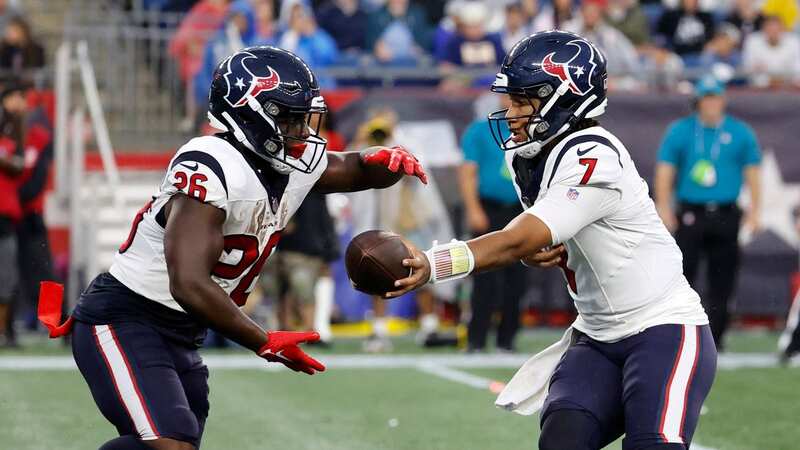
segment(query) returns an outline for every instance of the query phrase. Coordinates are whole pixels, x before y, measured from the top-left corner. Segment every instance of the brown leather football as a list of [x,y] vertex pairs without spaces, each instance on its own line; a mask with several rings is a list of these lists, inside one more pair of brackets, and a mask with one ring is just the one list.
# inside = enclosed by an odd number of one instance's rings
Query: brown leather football
[[345,263],[348,275],[355,289],[369,294],[382,296],[387,292],[397,290],[394,286],[394,281],[410,276],[411,269],[402,265],[402,260],[410,258],[411,254],[399,235],[391,232],[378,230],[372,230],[361,233],[352,239],[346,250],[345,257]]

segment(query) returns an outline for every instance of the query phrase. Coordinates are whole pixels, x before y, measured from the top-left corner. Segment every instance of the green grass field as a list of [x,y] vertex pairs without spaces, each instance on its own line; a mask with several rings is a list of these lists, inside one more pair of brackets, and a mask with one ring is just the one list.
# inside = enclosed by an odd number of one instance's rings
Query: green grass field
[[[315,351],[323,358],[335,361],[327,373],[310,377],[283,370],[264,370],[244,368],[211,368],[211,410],[203,442],[204,449],[535,449],[539,418],[518,416],[493,407],[494,394],[487,390],[439,377],[413,367],[413,360],[426,357],[437,358],[453,350],[421,353],[409,337],[395,338],[395,350],[391,355],[357,357],[358,361],[404,362],[393,367],[374,368],[370,367],[346,368],[341,355],[359,353],[359,340],[341,340],[331,351]],[[17,450],[66,449],[92,449],[115,435],[113,429],[96,410],[84,382],[76,370],[12,370],[5,365],[0,370],[0,448]],[[800,450],[795,422],[800,411],[800,368],[763,367],[720,370],[696,435],[696,443],[719,450]],[[732,352],[760,355],[774,350],[775,335],[763,333],[733,335],[729,345]],[[56,344],[35,342],[26,352],[0,352],[0,361],[34,353],[39,361],[63,360],[68,353]],[[515,371],[505,363],[497,367],[457,367],[456,371],[475,378],[506,381]],[[521,341],[520,348],[530,353],[553,341],[559,332],[527,333]],[[214,359],[250,361],[242,351],[206,352]],[[620,449],[618,442],[609,448]]]

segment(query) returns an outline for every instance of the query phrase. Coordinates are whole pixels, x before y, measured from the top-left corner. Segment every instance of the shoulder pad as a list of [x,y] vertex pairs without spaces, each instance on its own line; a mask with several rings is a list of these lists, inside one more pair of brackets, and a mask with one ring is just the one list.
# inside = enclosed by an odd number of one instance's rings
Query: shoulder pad
[[162,190],[170,194],[181,193],[222,209],[227,209],[228,191],[228,181],[225,171],[219,161],[206,151],[187,149],[179,151],[170,163],[163,185]]
[[622,174],[623,165],[621,152],[617,145],[605,136],[594,134],[585,134],[567,138],[556,155],[548,178],[547,187],[557,184],[573,186],[583,185],[598,186],[608,186],[618,181]]

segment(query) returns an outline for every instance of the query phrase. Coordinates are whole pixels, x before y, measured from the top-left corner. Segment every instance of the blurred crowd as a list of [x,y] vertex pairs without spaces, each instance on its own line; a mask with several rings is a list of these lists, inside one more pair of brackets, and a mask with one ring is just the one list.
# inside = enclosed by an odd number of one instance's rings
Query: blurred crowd
[[36,328],[35,312],[39,281],[53,278],[51,258],[44,217],[44,200],[52,157],[53,104],[51,95],[34,89],[42,78],[42,71],[46,64],[45,49],[37,40],[24,11],[16,0],[0,0],[0,264],[3,268],[0,278],[0,347],[13,347],[18,345],[13,325],[15,316],[24,316],[27,327]]
[[597,44],[608,58],[611,89],[634,89],[651,86],[672,87],[681,80],[695,78],[711,70],[719,79],[764,87],[800,84],[800,41],[798,37],[798,6],[796,0],[430,0],[208,0],[190,1],[148,0],[144,7],[186,12],[170,44],[170,54],[179,60],[181,78],[194,89],[198,101],[203,99],[213,65],[233,49],[260,44],[277,45],[295,52],[320,73],[323,87],[335,87],[337,77],[325,76],[325,68],[391,67],[396,68],[437,68],[449,84],[484,85],[491,80],[490,74],[516,41],[533,32],[558,28],[579,33]]
[[39,73],[46,65],[45,48],[37,40],[29,22],[20,6],[13,0],[0,0],[0,76],[9,76],[24,77],[28,82],[40,81]]

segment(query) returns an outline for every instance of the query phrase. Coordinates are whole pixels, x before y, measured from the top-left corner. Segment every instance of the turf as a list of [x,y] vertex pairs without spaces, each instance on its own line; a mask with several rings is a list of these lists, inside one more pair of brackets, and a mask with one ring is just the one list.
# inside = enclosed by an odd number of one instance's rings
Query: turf
[[[255,370],[215,371],[210,379],[212,408],[203,444],[203,448],[268,449],[443,449],[460,448],[509,449],[530,447],[530,438],[535,435],[535,423],[497,410],[491,404],[491,394],[435,378],[412,369],[396,370],[375,369],[371,370],[340,370],[313,378],[286,372],[267,372]],[[0,434],[3,438],[3,448],[22,450],[52,448],[57,444],[60,449],[89,449],[114,436],[113,430],[96,411],[83,380],[75,372],[44,372],[32,373],[0,372]],[[389,425],[392,419],[397,420],[395,428]]]
[[[311,378],[286,371],[236,370],[213,370],[210,381],[212,406],[203,443],[204,449],[394,449],[529,449],[537,447],[538,417],[523,417],[494,409],[492,393],[407,369],[337,369]],[[83,380],[76,371],[0,371],[0,448],[17,450],[64,449],[92,449],[115,435],[113,428],[98,414]],[[719,371],[696,436],[696,442],[721,450],[798,450],[795,424],[800,400],[796,389],[800,369],[767,368]],[[774,346],[774,334],[733,335],[728,347],[736,351],[770,351]],[[532,351],[552,342],[558,331],[523,335],[519,348]],[[514,373],[513,369],[462,369],[483,377],[504,381]],[[360,340],[342,340],[331,350],[313,350],[318,353],[356,353]],[[395,339],[395,353],[420,353],[410,337]],[[64,348],[46,342],[35,351],[23,354],[65,354]],[[618,442],[609,448],[620,449]]]
[[[255,370],[214,370],[210,381],[212,409],[203,443],[203,448],[270,449],[509,449],[536,448],[537,417],[522,417],[495,409],[492,405],[493,394],[433,377],[413,369],[340,369],[313,378],[286,372],[270,372]],[[0,372],[0,434],[3,448],[28,450],[58,447],[62,449],[91,449],[114,435],[112,427],[97,413],[83,381],[77,373],[69,371]],[[800,378],[800,370],[772,368],[721,371],[707,404],[708,412],[702,417],[696,440],[704,445],[726,450],[790,450],[797,449],[795,420],[797,409],[796,381]],[[496,379],[507,379],[514,370],[475,370],[469,372]]]
[[[723,450],[797,450],[800,446],[797,430],[796,419],[800,406],[800,396],[797,391],[797,384],[800,379],[800,368],[770,368],[726,370],[718,370],[712,390],[704,406],[705,413],[702,414],[695,437],[695,441],[705,446]],[[467,372],[496,380],[507,380],[513,375],[514,369],[466,369]]]

